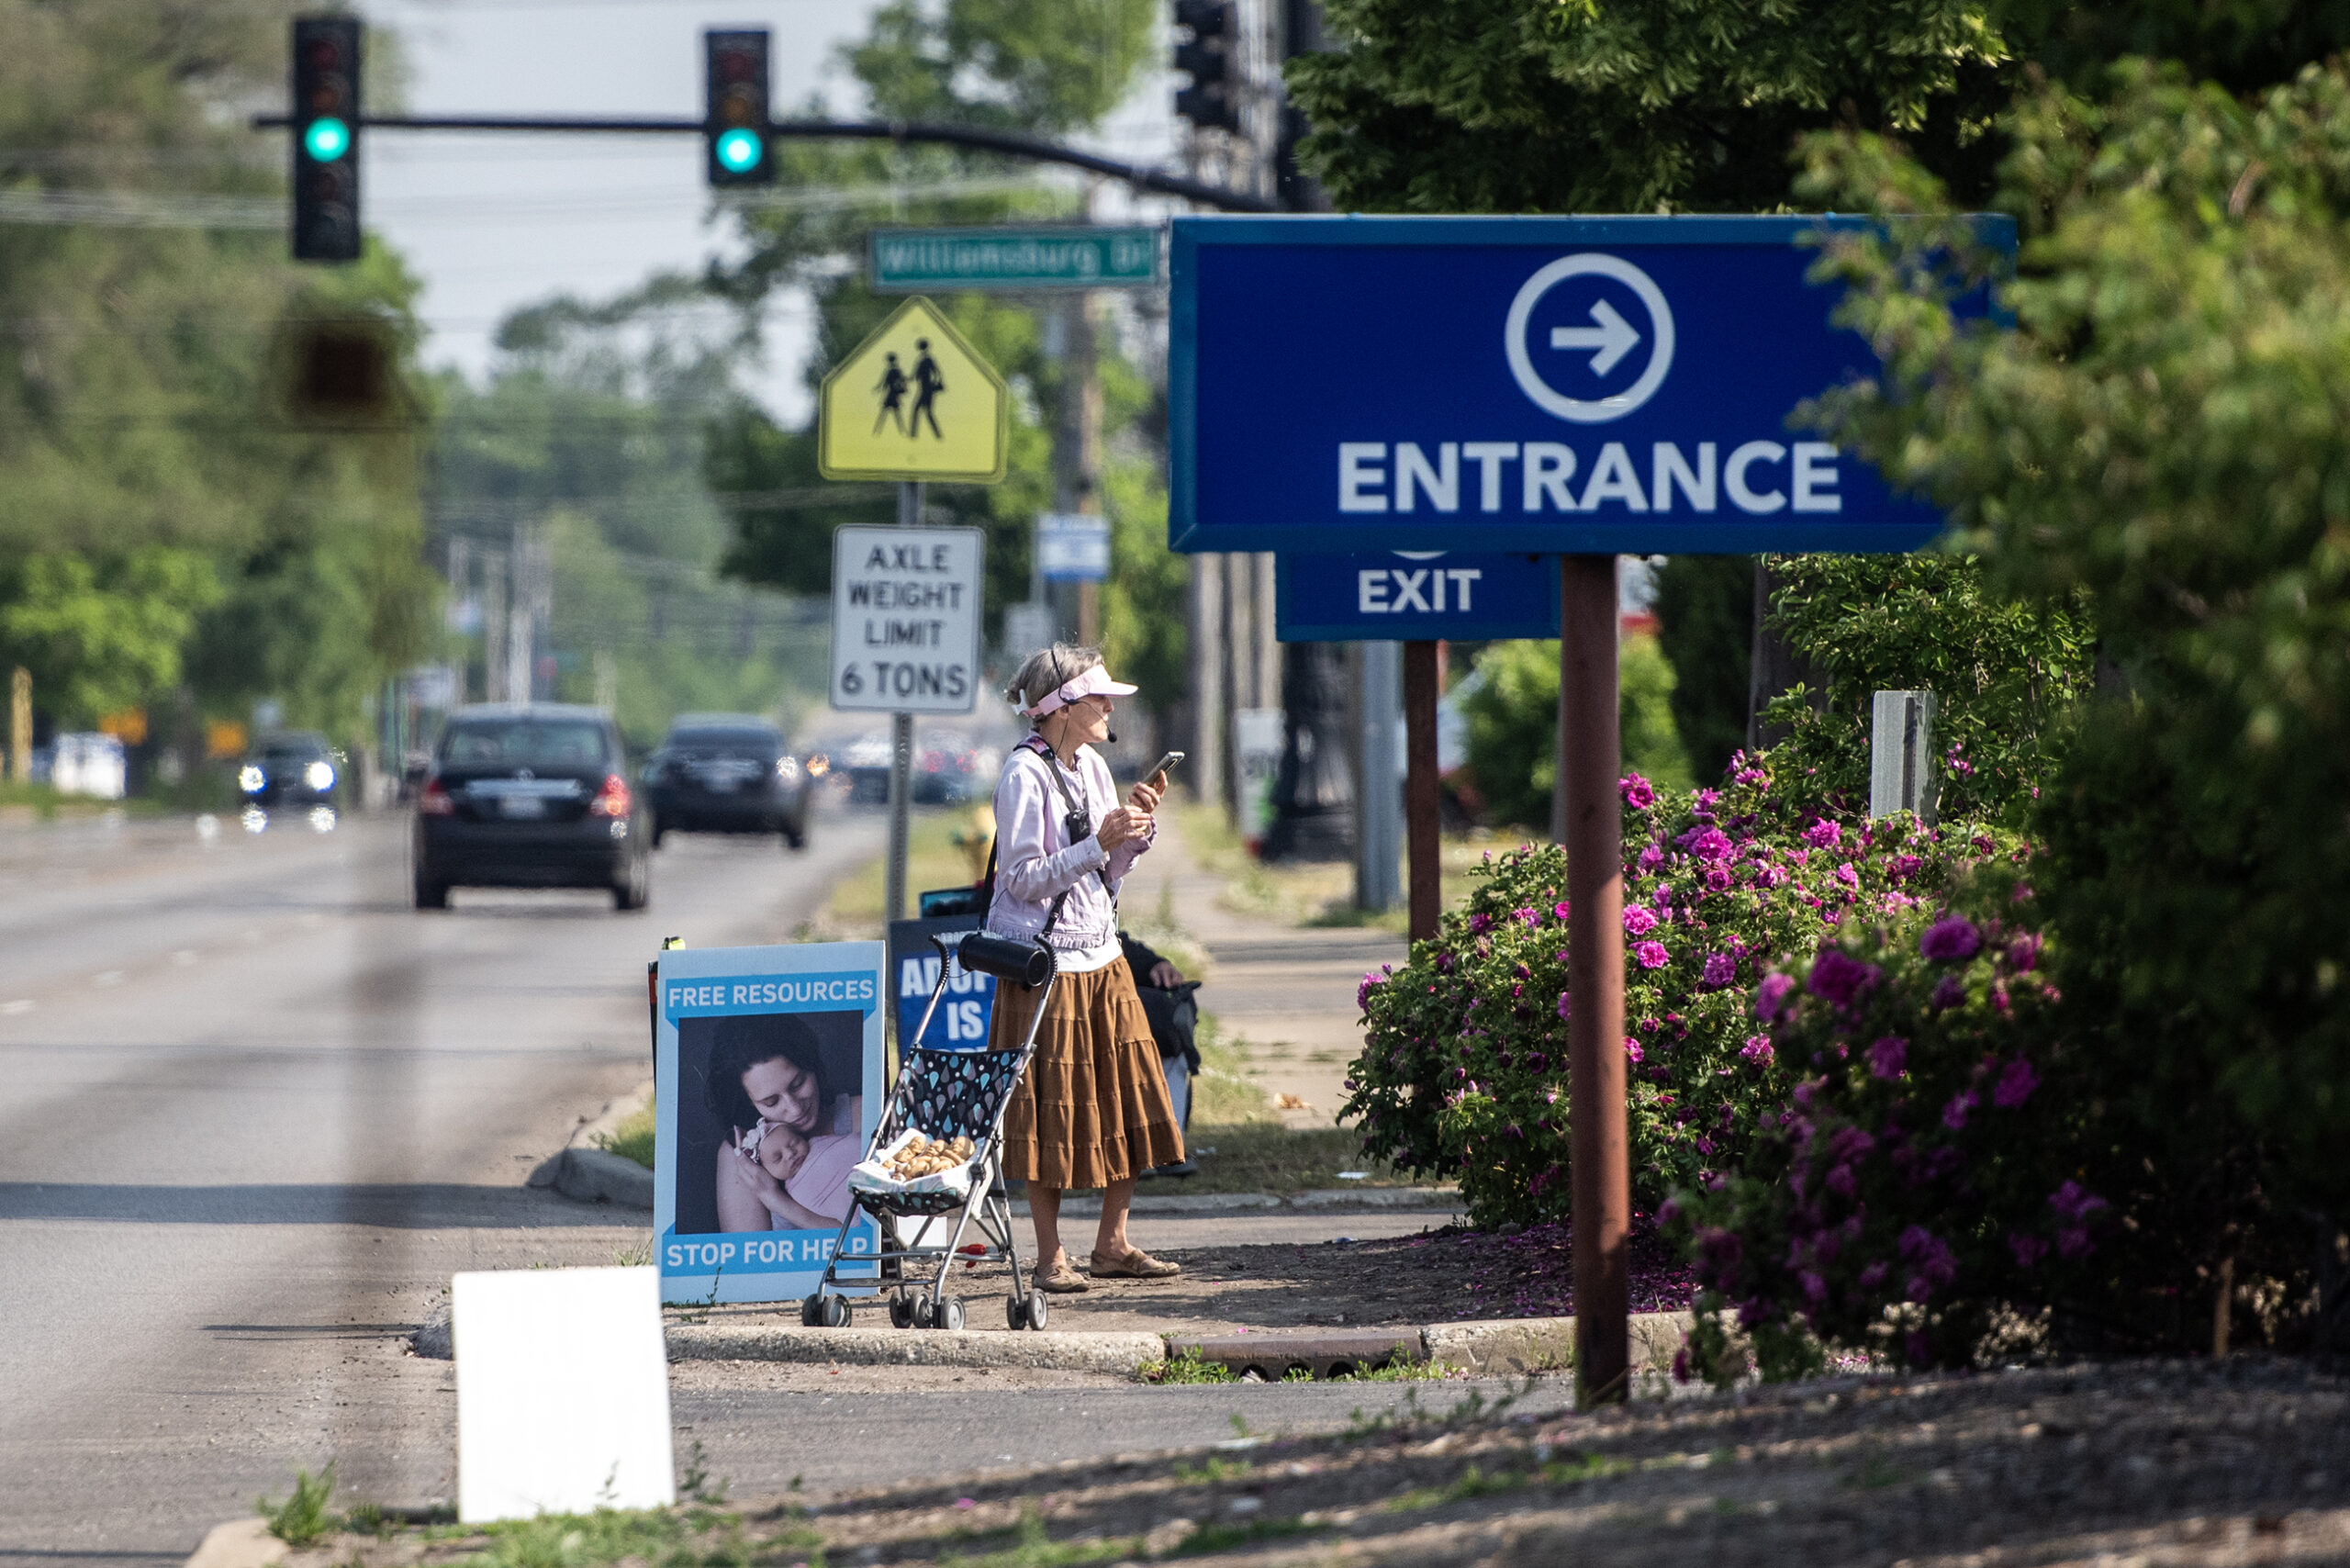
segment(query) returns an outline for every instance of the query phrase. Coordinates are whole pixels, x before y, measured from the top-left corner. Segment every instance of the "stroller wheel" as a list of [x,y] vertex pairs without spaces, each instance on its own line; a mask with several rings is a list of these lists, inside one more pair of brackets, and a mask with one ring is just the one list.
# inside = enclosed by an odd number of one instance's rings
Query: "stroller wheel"
[[960,1299],[951,1296],[941,1298],[935,1311],[935,1327],[944,1330],[959,1331],[965,1327],[965,1308]]
[[927,1294],[917,1294],[911,1305],[910,1313],[912,1327],[928,1330],[933,1325],[933,1304]]
[[823,1303],[825,1298],[821,1292],[805,1297],[801,1303],[802,1327],[823,1327]]
[[1027,1326],[1032,1330],[1041,1331],[1046,1328],[1048,1317],[1048,1299],[1043,1293],[1032,1291],[1026,1300],[1026,1310],[1025,1314]]
[[1025,1299],[1015,1293],[1007,1296],[1006,1302],[1008,1327],[1015,1332],[1027,1327],[1027,1310]]
[[890,1320],[893,1327],[903,1329],[912,1326],[914,1318],[913,1304],[901,1295],[891,1295],[888,1306]]
[[851,1325],[852,1317],[850,1303],[844,1295],[834,1294],[823,1297],[822,1308],[822,1326],[828,1327],[845,1327]]

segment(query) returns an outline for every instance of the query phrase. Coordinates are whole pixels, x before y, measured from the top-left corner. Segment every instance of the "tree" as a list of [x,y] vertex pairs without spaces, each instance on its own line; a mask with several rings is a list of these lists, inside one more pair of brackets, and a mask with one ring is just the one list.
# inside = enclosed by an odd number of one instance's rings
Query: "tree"
[[1671,705],[1673,722],[1695,778],[1708,782],[1718,779],[1733,755],[1746,745],[1752,633],[1754,561],[1745,556],[1680,555],[1667,558],[1655,576],[1659,644],[1675,677]]
[[1822,399],[1817,422],[1876,462],[1895,483],[1941,502],[2007,592],[2049,599],[2087,590],[2114,691],[2092,705],[2038,818],[2049,852],[2034,877],[2067,944],[2091,958],[2069,972],[2068,993],[2154,1071],[2208,1085],[2287,1157],[2285,1170],[2337,1216],[2350,1196],[2336,1150],[2350,1129],[2350,1018],[2339,994],[2350,960],[2350,323],[2340,304],[2350,292],[2349,75],[2318,67],[2247,104],[2172,69],[2139,64],[2096,103],[2050,86],[2019,105],[1999,199],[2027,234],[2020,276],[2004,290],[2013,330],[1961,321],[1951,302],[1998,268],[1944,213],[1951,198],[1929,173],[1886,140],[1849,132],[1811,142],[1807,191],[1843,207],[1921,218],[1899,236],[1840,243],[1822,264],[1854,286],[1847,315],[1883,357],[1883,377]]
[[1522,212],[1773,211],[1794,198],[1791,154],[1797,137],[1837,125],[1898,137],[1963,207],[1989,198],[2007,141],[1998,119],[2017,87],[2037,73],[2086,89],[2123,55],[2166,57],[2239,93],[2287,79],[2302,65],[2350,45],[2350,11],[2318,0],[2246,0],[2221,6],[2165,0],[2078,5],[2052,0],[1832,0],[1799,6],[1745,0],[1714,4],[1601,5],[1595,0],[1326,0],[1325,30],[1343,47],[1291,62],[1291,91],[1315,128],[1299,153],[1343,209]]
[[[292,265],[281,232],[205,229],[182,221],[157,227],[84,221],[0,226],[0,611],[31,660],[69,659],[36,686],[36,702],[60,722],[86,722],[93,705],[153,702],[185,679],[200,707],[241,718],[254,696],[280,695],[292,720],[356,734],[366,697],[385,675],[422,653],[433,588],[420,564],[415,438],[404,431],[313,430],[287,405],[282,349],[311,321],[363,318],[386,338],[403,382],[413,383],[415,280],[378,248],[355,267],[326,274]],[[170,218],[192,197],[252,201],[283,192],[281,142],[257,143],[241,124],[249,104],[282,94],[285,5],[197,6],[183,0],[0,0],[0,178],[18,198],[100,196],[130,214]]]

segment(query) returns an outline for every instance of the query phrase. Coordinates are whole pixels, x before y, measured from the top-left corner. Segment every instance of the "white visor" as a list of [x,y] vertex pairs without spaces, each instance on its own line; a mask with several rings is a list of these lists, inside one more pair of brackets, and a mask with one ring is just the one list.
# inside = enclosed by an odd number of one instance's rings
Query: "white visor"
[[1041,718],[1082,697],[1093,695],[1129,696],[1138,690],[1136,686],[1113,680],[1104,666],[1097,665],[1032,702],[1023,712],[1033,718]]

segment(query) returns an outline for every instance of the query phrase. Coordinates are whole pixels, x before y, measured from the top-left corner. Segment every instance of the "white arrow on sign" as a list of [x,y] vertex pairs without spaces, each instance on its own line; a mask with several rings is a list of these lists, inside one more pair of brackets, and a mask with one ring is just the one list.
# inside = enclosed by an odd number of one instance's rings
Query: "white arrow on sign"
[[1604,298],[1594,303],[1589,315],[1599,325],[1589,328],[1554,328],[1550,334],[1552,349],[1576,351],[1595,351],[1589,365],[1594,375],[1606,375],[1639,341],[1640,335]]

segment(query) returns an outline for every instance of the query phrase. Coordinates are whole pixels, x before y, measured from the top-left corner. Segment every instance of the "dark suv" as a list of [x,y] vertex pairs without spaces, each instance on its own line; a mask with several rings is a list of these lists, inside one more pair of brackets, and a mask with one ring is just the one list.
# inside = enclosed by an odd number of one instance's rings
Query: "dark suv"
[[654,845],[673,831],[778,834],[793,850],[805,847],[808,831],[809,793],[807,774],[775,726],[753,715],[720,713],[682,715],[647,762],[642,776],[652,815]]
[[617,910],[642,910],[649,901],[649,848],[640,804],[626,780],[623,747],[610,718],[598,708],[555,704],[480,705],[458,711],[445,725],[418,802],[414,857],[415,902],[418,909],[444,908],[453,885],[609,888]]

